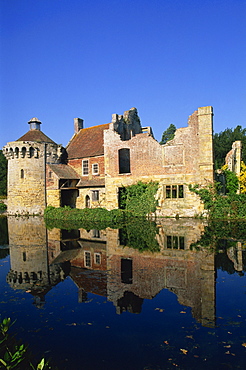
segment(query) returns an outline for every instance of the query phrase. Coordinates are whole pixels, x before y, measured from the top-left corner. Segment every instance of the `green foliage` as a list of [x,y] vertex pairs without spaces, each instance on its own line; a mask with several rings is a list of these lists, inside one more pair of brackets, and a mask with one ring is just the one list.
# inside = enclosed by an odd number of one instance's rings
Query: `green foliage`
[[200,240],[192,244],[190,248],[197,247],[195,248],[204,247],[213,251],[219,251],[222,247],[226,249],[236,245],[236,241],[246,242],[246,235],[245,231],[246,227],[246,221],[231,221],[233,220],[228,221],[215,219],[210,219],[207,226],[206,226],[203,234]]
[[239,181],[237,176],[234,172],[227,170],[222,171],[225,173],[226,179],[226,193],[231,194],[236,194],[239,188]]
[[7,193],[7,161],[5,157],[2,152],[2,150],[0,150],[0,195],[6,195]]
[[215,133],[213,138],[214,150],[215,164],[215,168],[218,169],[224,164],[226,155],[231,149],[232,148],[232,144],[234,141],[241,140],[242,144],[242,159],[246,164],[246,128],[243,129],[242,126],[238,126],[233,130],[228,128],[225,130],[219,133]]
[[241,194],[229,193],[226,196],[217,194],[216,186],[209,186],[204,188],[200,188],[196,185],[194,186],[189,186],[189,190],[199,195],[204,204],[204,208],[209,212],[209,218],[214,219],[246,219],[246,194]]
[[158,229],[155,223],[147,220],[141,220],[141,222],[133,222],[129,223],[123,227],[120,231],[121,238],[121,242],[126,246],[136,249],[142,252],[147,250],[154,252],[160,252],[160,247],[156,239],[156,235],[158,234]]
[[176,126],[174,124],[170,124],[168,128],[163,132],[161,141],[160,142],[161,145],[166,144],[166,143],[174,138],[176,130]]
[[8,230],[7,221],[7,217],[3,216],[0,216],[0,245],[4,245],[8,244]]
[[157,191],[158,187],[158,183],[156,182],[142,183],[144,182],[140,181],[138,183],[122,188],[120,194],[120,208],[122,208],[133,214],[135,216],[145,217],[148,214],[155,212],[157,204],[157,200],[155,199],[155,195]]
[[18,343],[14,336],[9,336],[9,331],[10,327],[15,323],[11,323],[11,318],[5,318],[0,324],[0,368],[8,370],[13,370],[11,369],[20,370],[45,370],[52,369],[48,362],[43,358],[35,367],[30,360],[30,356],[31,358],[30,352],[27,347],[23,344]]
[[0,212],[5,211],[7,208],[6,204],[2,202],[0,202]]
[[95,228],[99,230],[104,229],[108,227],[113,227],[116,223],[120,223],[125,221],[128,216],[127,212],[122,211],[124,210],[117,209],[109,211],[103,208],[87,209],[89,208],[81,209],[73,209],[67,206],[58,208],[48,206],[45,210],[44,215],[45,221],[48,228],[52,228],[55,227],[65,229],[83,228],[89,230]]

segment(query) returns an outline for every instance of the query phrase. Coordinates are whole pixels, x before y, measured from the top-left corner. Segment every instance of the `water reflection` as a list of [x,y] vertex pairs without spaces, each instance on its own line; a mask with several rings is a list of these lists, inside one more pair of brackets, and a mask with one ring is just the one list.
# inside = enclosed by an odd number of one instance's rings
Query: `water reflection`
[[[13,289],[23,289],[33,295],[36,307],[42,307],[45,301],[45,295],[57,284],[65,279],[69,275],[78,288],[78,302],[86,302],[87,294],[92,293],[103,296],[113,303],[118,314],[126,311],[137,314],[141,312],[144,299],[152,299],[163,289],[167,289],[175,293],[180,304],[191,307],[193,317],[204,326],[215,326],[215,252],[204,247],[197,248],[197,243],[204,232],[205,224],[198,220],[179,220],[175,221],[167,219],[160,221],[158,225],[151,223],[148,230],[144,229],[147,235],[151,235],[153,240],[143,241],[126,228],[121,229],[89,230],[82,229],[69,231],[58,229],[47,230],[43,218],[19,218],[9,217],[8,222],[11,268],[7,276],[7,281]],[[227,256],[231,260],[236,271],[243,272],[242,243],[238,243],[227,249]],[[156,231],[154,239],[152,233],[153,226]],[[152,248],[155,242],[158,247]]]
[[[172,363],[187,361],[182,368],[217,368],[222,362],[234,366],[234,354],[241,358],[245,342],[245,277],[241,278],[245,270],[245,225],[229,223],[206,224],[200,220],[177,220],[165,219],[155,222],[133,223],[117,228],[113,226],[102,229],[97,225],[88,224],[86,228],[72,229],[47,228],[42,218],[22,218],[8,217],[9,236],[1,234],[2,244],[7,244],[9,237],[10,269],[2,263],[0,277],[7,274],[7,284],[1,284],[2,296],[6,295],[6,302],[2,301],[1,309],[17,320],[20,331],[35,348],[40,347],[41,354],[50,349],[60,369],[76,369],[82,342],[85,349],[83,357],[86,369],[103,368],[162,369],[173,368]],[[117,360],[123,347],[127,355],[132,354],[132,364]],[[0,230],[7,231],[7,219],[0,219]],[[95,343],[100,354],[94,358]],[[0,249],[3,259],[6,255],[6,249]],[[235,347],[229,360],[228,350]],[[69,357],[67,367],[61,361]],[[190,357],[182,352],[180,348],[190,353]],[[60,352],[65,354],[60,360]]]

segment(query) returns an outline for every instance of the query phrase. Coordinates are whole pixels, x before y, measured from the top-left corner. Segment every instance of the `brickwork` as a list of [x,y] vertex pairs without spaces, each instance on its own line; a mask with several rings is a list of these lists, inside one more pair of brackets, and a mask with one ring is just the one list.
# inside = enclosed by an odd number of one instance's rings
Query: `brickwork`
[[[159,182],[158,198],[159,206],[157,216],[185,216],[191,217],[203,213],[203,206],[200,201],[199,197],[189,191],[187,184],[205,184],[213,182],[213,159],[212,136],[212,117],[213,115],[211,107],[200,108],[189,117],[188,123],[188,127],[177,129],[174,139],[164,145],[160,145],[151,135],[147,133],[137,134],[128,140],[123,141],[118,133],[114,130],[112,124],[104,133],[105,169],[105,181],[107,209],[118,208],[118,188],[136,183],[138,181],[155,181]],[[163,189],[164,185],[184,185],[184,198],[180,199],[166,199]],[[119,149],[126,148],[130,150],[130,172],[119,174]]]
[[[124,296],[126,292],[132,292],[135,296],[146,299],[151,299],[155,296],[163,289],[167,289],[176,294],[180,304],[191,307],[194,318],[206,326],[213,326],[215,318],[215,292],[214,283],[215,279],[214,260],[214,253],[208,254],[207,251],[200,251],[192,250],[191,243],[195,242],[199,239],[204,228],[204,224],[197,220],[181,220],[177,221],[176,226],[169,220],[163,220],[159,227],[159,232],[157,239],[161,248],[160,252],[154,252],[145,251],[140,253],[136,250],[129,247],[120,245],[119,240],[118,230],[108,229],[107,235],[108,245],[108,268],[111,272],[108,279],[108,299],[113,302],[116,307],[117,312],[120,312],[118,307],[120,300]],[[128,284],[122,282],[121,275],[121,259],[130,259],[132,262],[132,283]],[[184,237],[185,242],[184,249],[167,249],[166,238],[167,235],[180,237]]]
[[[92,207],[105,207],[110,210],[118,207],[118,196],[119,188],[142,181],[146,182],[155,181],[159,183],[159,187],[156,197],[158,204],[156,216],[181,217],[193,217],[204,212],[203,206],[198,196],[190,192],[188,186],[196,184],[205,185],[213,182],[213,157],[212,134],[213,115],[212,107],[201,107],[189,117],[187,127],[177,129],[174,138],[164,145],[160,145],[154,138],[150,128],[142,128],[136,108],[131,109],[122,115],[113,114],[111,123],[83,129],[82,119],[75,119],[75,132],[66,149],[67,163],[61,161],[65,158],[65,149],[55,143],[39,130],[41,122],[36,118],[29,121],[31,128],[28,132],[15,142],[9,143],[2,149],[8,160],[8,214],[43,214],[45,207],[51,205],[56,207],[66,205],[79,208]],[[182,187],[182,197],[171,191],[172,196],[167,196],[167,185],[171,189]],[[83,159],[87,167],[88,174],[83,173]],[[99,198],[95,192],[99,192]]]

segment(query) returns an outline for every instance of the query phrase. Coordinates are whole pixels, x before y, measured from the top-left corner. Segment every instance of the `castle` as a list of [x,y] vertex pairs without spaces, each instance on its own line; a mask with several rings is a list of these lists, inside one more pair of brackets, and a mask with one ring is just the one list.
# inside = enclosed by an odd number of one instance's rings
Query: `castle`
[[155,139],[150,127],[142,127],[136,108],[132,108],[123,115],[113,114],[111,123],[85,128],[83,126],[83,120],[79,118],[74,118],[74,134],[66,148],[57,144],[43,133],[40,128],[41,122],[36,118],[29,120],[30,130],[16,141],[9,142],[2,150],[8,161],[8,214],[42,214],[47,206],[61,207],[67,205],[72,207],[83,208],[105,207],[109,210],[119,207],[119,195],[122,188],[140,181],[146,182],[155,181],[160,184],[156,196],[158,203],[157,216],[182,217],[193,217],[203,212],[203,205],[197,195],[189,191],[189,185],[195,184],[204,185],[213,182],[214,173],[213,168],[213,146],[212,142],[213,124],[213,113],[212,106],[198,108],[188,119],[188,126],[176,130],[174,138],[161,146]]

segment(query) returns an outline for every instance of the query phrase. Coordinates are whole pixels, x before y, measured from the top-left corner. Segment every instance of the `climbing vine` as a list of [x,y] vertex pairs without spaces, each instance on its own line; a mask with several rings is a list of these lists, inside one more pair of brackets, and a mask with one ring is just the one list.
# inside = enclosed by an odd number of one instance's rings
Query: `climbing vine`
[[145,216],[156,211],[157,201],[155,197],[159,184],[156,182],[142,183],[144,182],[140,181],[135,184],[126,187],[122,187],[120,191],[120,197],[119,195],[120,203],[120,208],[128,211],[137,216]]

